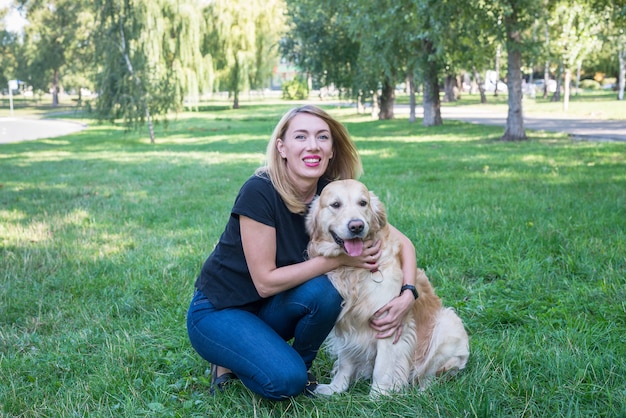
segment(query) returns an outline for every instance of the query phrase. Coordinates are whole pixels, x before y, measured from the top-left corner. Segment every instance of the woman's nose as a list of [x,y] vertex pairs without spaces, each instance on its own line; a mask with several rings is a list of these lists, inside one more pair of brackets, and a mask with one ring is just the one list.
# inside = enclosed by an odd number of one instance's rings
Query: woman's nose
[[318,149],[319,144],[318,143],[317,138],[316,140],[315,136],[309,136],[307,139],[307,148],[310,149]]

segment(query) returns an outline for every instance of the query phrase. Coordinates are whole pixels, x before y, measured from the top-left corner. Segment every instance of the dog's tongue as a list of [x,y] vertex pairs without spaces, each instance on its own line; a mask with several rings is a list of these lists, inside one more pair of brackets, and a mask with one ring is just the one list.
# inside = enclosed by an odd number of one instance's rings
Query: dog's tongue
[[356,238],[354,239],[350,239],[344,240],[344,246],[347,253],[351,256],[360,256],[363,250],[363,242],[360,238]]

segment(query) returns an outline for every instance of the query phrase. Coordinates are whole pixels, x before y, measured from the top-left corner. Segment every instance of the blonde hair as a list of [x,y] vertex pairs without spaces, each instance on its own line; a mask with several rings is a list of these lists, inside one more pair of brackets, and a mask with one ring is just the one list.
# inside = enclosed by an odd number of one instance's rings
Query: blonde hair
[[267,146],[265,165],[256,170],[257,175],[267,173],[273,185],[291,212],[296,213],[306,213],[306,204],[299,199],[295,187],[291,182],[286,169],[286,161],[280,156],[276,144],[278,139],[284,138],[287,130],[292,120],[296,115],[304,113],[319,117],[328,124],[333,142],[333,157],[330,161],[324,176],[330,180],[349,179],[357,179],[362,173],[362,163],[354,143],[345,127],[322,109],[312,105],[306,105],[301,107],[293,108],[284,115],[278,123]]

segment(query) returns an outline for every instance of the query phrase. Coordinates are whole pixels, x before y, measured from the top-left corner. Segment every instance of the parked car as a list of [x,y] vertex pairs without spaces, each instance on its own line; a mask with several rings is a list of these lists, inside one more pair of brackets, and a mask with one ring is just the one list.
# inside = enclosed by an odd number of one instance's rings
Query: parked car
[[[534,84],[536,88],[536,91],[539,92],[543,93],[544,89],[545,83],[544,79],[539,79],[534,81]],[[556,80],[549,79],[547,84],[548,90],[547,88],[548,93],[552,93],[556,92],[557,84]]]
[[[488,92],[493,92],[495,91],[496,83],[490,80],[488,80],[483,86],[485,91]],[[508,93],[508,88],[507,84],[501,81],[497,81],[497,88],[498,92]]]

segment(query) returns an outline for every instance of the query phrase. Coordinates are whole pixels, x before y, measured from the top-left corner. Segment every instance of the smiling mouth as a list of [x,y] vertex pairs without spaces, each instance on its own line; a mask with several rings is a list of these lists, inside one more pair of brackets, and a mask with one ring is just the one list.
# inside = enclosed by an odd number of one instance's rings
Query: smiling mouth
[[361,238],[343,239],[338,236],[335,232],[331,230],[330,233],[334,240],[345,252],[351,256],[358,256],[362,254],[363,248],[363,241]]
[[320,159],[322,158],[304,158],[303,161],[306,166],[313,167],[319,166],[322,160]]

